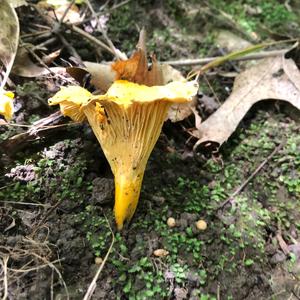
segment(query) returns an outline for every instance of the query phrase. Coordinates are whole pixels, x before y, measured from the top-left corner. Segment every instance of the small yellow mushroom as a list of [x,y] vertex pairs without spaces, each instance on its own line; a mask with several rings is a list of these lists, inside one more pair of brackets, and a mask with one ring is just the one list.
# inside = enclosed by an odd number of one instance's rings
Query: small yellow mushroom
[[169,217],[167,220],[167,223],[168,227],[172,228],[176,226],[176,221],[173,217]]
[[163,249],[157,249],[153,252],[154,256],[159,257],[164,257],[170,254],[169,253],[167,250]]
[[14,95],[12,92],[8,91],[0,91],[0,115],[3,115],[6,121],[10,121],[12,117],[13,113],[13,101]]
[[201,231],[203,231],[207,229],[207,223],[203,220],[198,220],[195,224],[197,229]]
[[60,108],[61,112],[64,116],[68,116],[72,118],[75,122],[82,122],[86,118],[84,114],[81,109],[82,105],[88,102],[92,95],[89,91],[79,86],[70,86],[66,87],[61,87],[61,90],[54,95],[55,96],[48,100],[49,105],[53,105],[60,104]]

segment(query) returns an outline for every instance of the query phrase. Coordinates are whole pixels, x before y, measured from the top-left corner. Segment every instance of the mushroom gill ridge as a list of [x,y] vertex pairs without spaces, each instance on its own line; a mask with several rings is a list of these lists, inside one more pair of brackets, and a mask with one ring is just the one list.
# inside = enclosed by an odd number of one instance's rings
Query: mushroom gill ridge
[[144,173],[148,159],[158,138],[169,107],[171,103],[164,100],[143,103],[135,102],[128,106],[119,105],[113,102],[102,100],[95,100],[102,105],[105,111],[106,118],[102,123],[97,115],[95,103],[91,103],[84,108],[84,112],[108,160],[115,178],[115,211],[116,221],[119,229],[121,229],[125,220],[130,220],[135,211],[137,205]]

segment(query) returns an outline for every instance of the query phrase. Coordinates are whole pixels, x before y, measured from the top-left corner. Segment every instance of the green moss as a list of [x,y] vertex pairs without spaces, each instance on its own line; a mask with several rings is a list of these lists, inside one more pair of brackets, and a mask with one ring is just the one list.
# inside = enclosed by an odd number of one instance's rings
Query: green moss
[[293,12],[288,10],[286,6],[274,0],[270,1],[263,1],[259,2],[252,0],[229,1],[223,2],[225,1],[214,0],[213,5],[217,8],[222,10],[227,13],[246,31],[250,33],[253,32],[261,31],[262,28],[273,32],[280,33],[284,34],[288,27],[290,23],[297,20],[296,16]]

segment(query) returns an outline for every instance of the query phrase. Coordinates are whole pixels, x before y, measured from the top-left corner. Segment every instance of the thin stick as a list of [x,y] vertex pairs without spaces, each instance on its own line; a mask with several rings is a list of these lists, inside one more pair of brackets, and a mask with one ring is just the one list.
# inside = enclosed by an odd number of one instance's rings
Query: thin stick
[[112,241],[110,246],[106,254],[104,259],[101,264],[98,270],[89,286],[89,287],[83,299],[83,300],[87,300],[91,299],[97,285],[97,283],[96,283],[100,274],[103,269],[106,262],[111,252],[115,241],[115,237],[113,231],[107,218],[105,214],[104,215],[104,216],[111,232],[112,236]]
[[58,33],[57,35],[60,39],[62,43],[67,49],[69,53],[77,59],[79,63],[83,64],[83,62],[80,56],[73,46],[66,40],[62,34]]
[[120,60],[121,60],[124,58],[119,54],[116,48],[111,40],[108,36],[106,32],[99,21],[99,20],[96,16],[96,14],[89,0],[86,0],[86,2],[92,14],[95,18],[96,22],[97,25],[96,25],[98,29],[99,29],[110,48],[113,52],[116,58]]
[[221,209],[228,203],[234,200],[234,196],[235,198],[248,184],[259,172],[271,159],[279,150],[281,150],[284,144],[284,142],[283,142],[278,146],[277,146],[267,158],[262,162],[248,178],[237,188],[233,194],[222,203],[218,206],[217,210]]
[[58,259],[51,262],[48,262],[42,265],[38,265],[40,266],[24,269],[19,269],[9,268],[10,271],[17,273],[26,273],[39,270],[40,269],[51,266],[50,264],[52,264],[52,265],[56,263],[60,262],[64,260],[64,258],[62,259]]
[[96,17],[98,17],[108,13],[124,5],[125,5],[131,1],[132,0],[126,0],[120,3],[116,4],[110,8],[99,12],[94,15],[79,22],[76,22],[74,25],[78,26],[88,22],[92,20]]
[[[76,26],[71,24],[65,23],[63,24],[66,26],[74,32],[82,36],[87,39],[94,44],[99,47],[113,55],[115,55],[111,48],[104,43],[88,33]],[[46,22],[53,28],[55,28],[56,29],[52,31],[56,34],[58,33],[62,33],[60,31],[60,27],[61,27],[59,23],[52,19],[46,18],[45,16],[37,5],[31,5],[45,21]]]
[[8,287],[7,270],[7,265],[9,258],[8,254],[7,256],[6,254],[3,258],[3,262],[1,262],[1,264],[3,268],[3,274],[4,290],[4,294],[2,298],[2,300],[6,300],[8,296]]
[[56,37],[53,37],[39,44],[34,46],[31,50],[34,51],[37,49],[39,49],[44,48],[44,47],[49,45],[55,42],[56,42],[57,38],[56,40]]
[[45,33],[49,33],[50,31],[50,29],[45,29],[47,30],[33,32],[31,33],[24,34],[20,36],[21,39],[28,38],[28,37],[32,37],[44,34]]
[[[176,60],[165,61],[161,63],[163,63],[168,64],[174,66],[193,66],[206,64],[215,60],[218,59],[222,58],[222,56],[217,56],[215,57],[209,57],[197,59]],[[269,57],[278,56],[286,53],[289,49],[283,49],[281,50],[263,51],[259,53],[249,54],[242,57],[233,58],[232,61],[241,61],[252,60],[261,59]]]
[[78,27],[74,25],[72,25],[66,24],[72,31],[82,36],[97,46],[101,47],[102,49],[107,51],[108,52],[113,55],[115,55],[111,48],[104,43],[88,33]]
[[59,21],[59,23],[60,27],[62,23],[63,23],[64,19],[66,16],[71,7],[74,5],[75,1],[76,0],[72,0],[69,4],[65,11],[64,12],[64,13]]
[[[0,200],[1,203],[14,204],[33,206],[40,206],[48,208],[52,206],[48,204],[33,203],[23,202],[12,201]],[[1,187],[0,189],[7,187],[6,185],[5,187]]]

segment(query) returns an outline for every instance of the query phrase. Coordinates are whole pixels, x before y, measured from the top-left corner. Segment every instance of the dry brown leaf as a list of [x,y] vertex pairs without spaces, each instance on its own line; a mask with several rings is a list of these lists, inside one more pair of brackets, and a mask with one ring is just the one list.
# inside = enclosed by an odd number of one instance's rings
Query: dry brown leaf
[[0,31],[0,61],[5,65],[6,71],[1,84],[1,88],[3,88],[9,75],[11,69],[16,55],[18,46],[19,38],[19,24],[17,15],[14,9],[10,4],[9,1],[3,0],[0,3],[0,18],[1,22]]
[[113,70],[112,71],[111,64],[101,64],[90,62],[83,62],[86,66],[86,70],[91,74],[91,84],[96,88],[104,92],[106,92],[116,78],[116,74]]
[[163,85],[164,83],[161,66],[153,55],[152,59],[152,65],[150,71],[148,68],[148,63],[146,53],[142,48],[139,48],[133,55],[129,60],[123,61],[120,60],[113,63],[112,66],[113,70],[117,73],[117,79],[123,79],[140,84],[144,84],[148,86],[159,85]]
[[[197,104],[196,98],[191,101],[192,102],[180,104],[173,104],[170,108],[168,112],[168,119],[172,122],[178,122],[183,120],[188,117],[193,113],[195,114],[195,117],[198,121],[200,117],[198,115],[196,108],[196,102]],[[181,73],[181,72],[175,69],[171,66],[166,64],[161,64],[160,67],[162,71],[163,83],[164,84],[165,84],[172,81],[186,81],[186,80]]]
[[85,61],[84,63],[86,67],[70,67],[66,68],[67,73],[70,75],[82,85],[84,84],[85,76],[90,73],[91,79],[90,83],[98,90],[100,90],[104,94],[112,84],[117,76],[115,72],[111,67],[111,63],[106,64],[102,63],[97,63]]
[[236,129],[241,120],[252,106],[258,101],[272,99],[287,101],[300,110],[300,73],[295,63],[292,59],[285,59],[283,56],[267,59],[238,75],[235,80],[233,90],[231,94],[221,107],[206,120],[198,126],[197,130],[192,133],[199,139],[195,145],[194,149],[201,145],[204,146],[210,143],[215,143],[219,146],[226,142],[230,136]]
[[41,67],[32,62],[26,49],[22,47],[21,46],[18,50],[14,65],[13,66],[12,73],[13,73],[19,76],[26,77],[36,77],[47,74],[50,72],[46,69],[47,68]]

